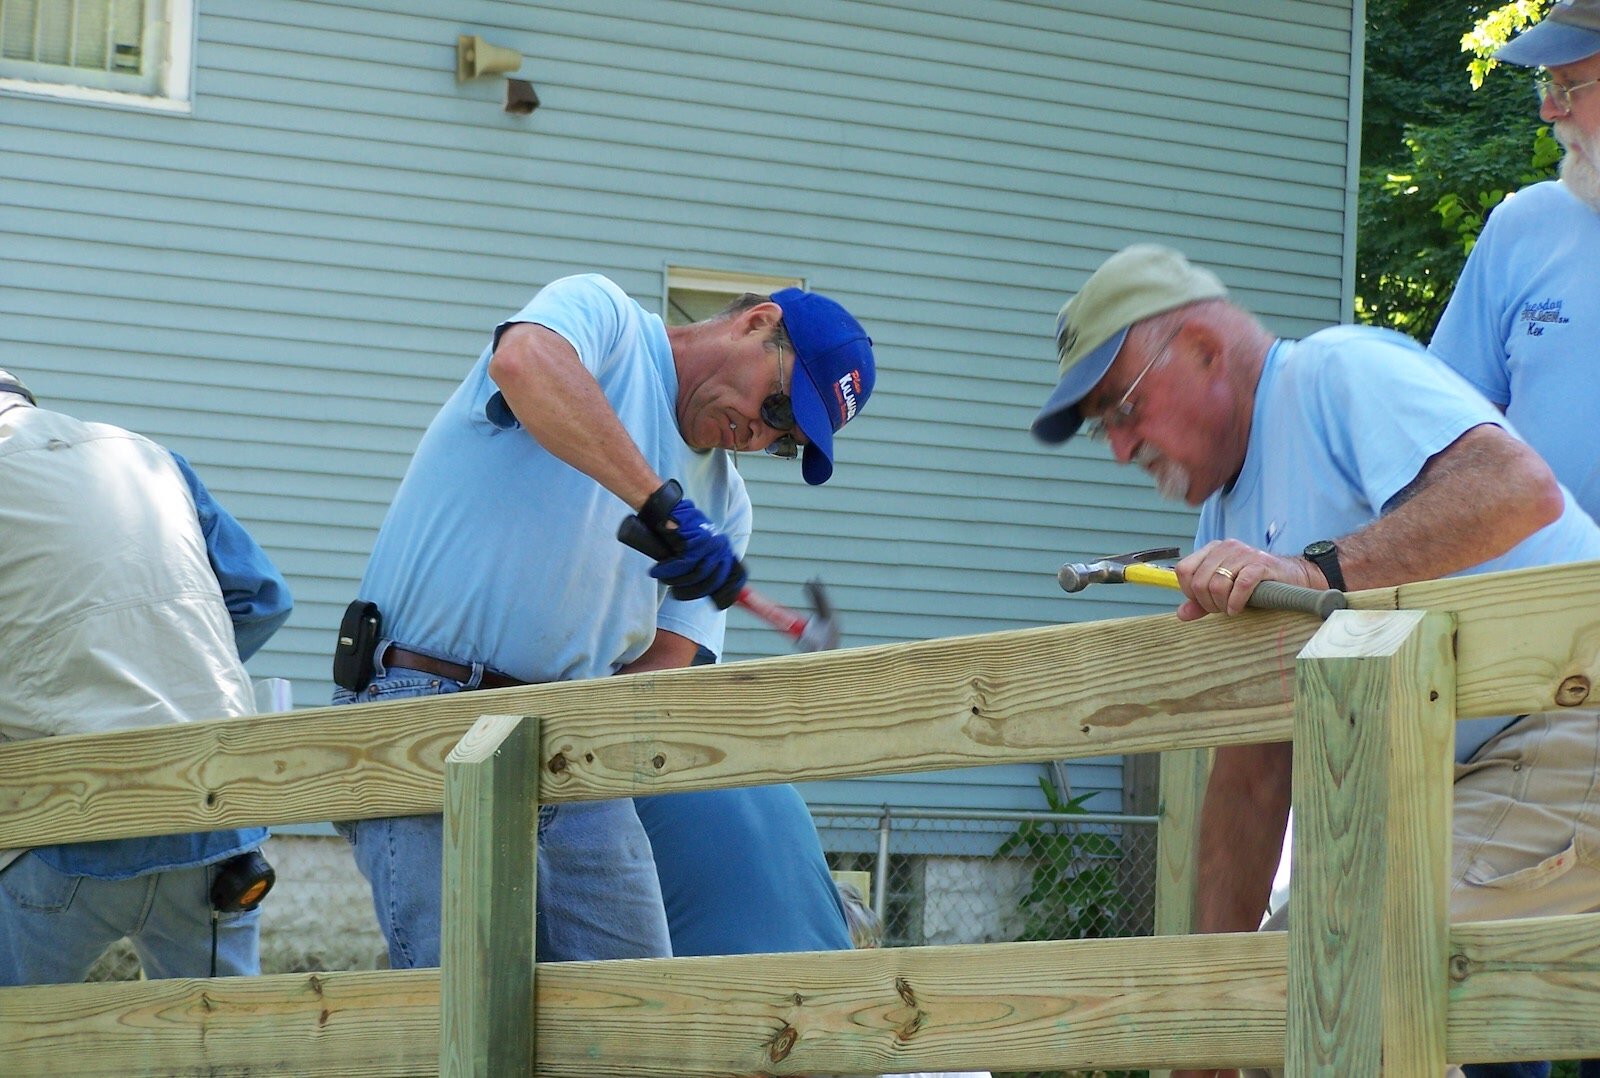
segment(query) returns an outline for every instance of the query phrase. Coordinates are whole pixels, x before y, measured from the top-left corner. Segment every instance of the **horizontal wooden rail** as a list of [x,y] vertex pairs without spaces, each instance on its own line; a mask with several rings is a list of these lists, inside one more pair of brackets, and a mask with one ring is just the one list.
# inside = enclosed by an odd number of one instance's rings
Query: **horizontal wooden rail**
[[[1322,623],[1303,615],[1277,613],[1183,624],[1166,615],[774,658],[722,666],[79,737],[0,745],[0,848],[64,841],[437,811],[443,806],[443,757],[479,716],[487,712],[538,717],[544,729],[540,801],[551,802],[777,782],[916,772],[983,765],[1289,739],[1295,655]],[[1462,718],[1584,704],[1600,671],[1600,562],[1403,586],[1355,594],[1352,605],[1369,609],[1445,609],[1458,621],[1458,711]]]
[[[546,1078],[697,1073],[875,1073],[966,1068],[1041,1070],[1274,1063],[1284,1054],[1287,941],[1283,933],[918,948],[794,955],[538,965],[536,1001],[539,1075]],[[437,1074],[440,1039],[439,972],[421,970],[53,986],[0,990],[0,1072],[11,1078],[82,1073],[197,1075],[267,1070],[311,1076]],[[1600,1053],[1600,914],[1452,926],[1448,1056],[1457,1060],[1576,1058]]]

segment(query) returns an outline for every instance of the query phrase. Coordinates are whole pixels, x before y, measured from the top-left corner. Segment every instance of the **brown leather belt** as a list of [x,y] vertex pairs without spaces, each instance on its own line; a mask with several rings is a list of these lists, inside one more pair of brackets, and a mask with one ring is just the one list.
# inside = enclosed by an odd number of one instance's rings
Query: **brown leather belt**
[[[470,681],[472,672],[471,667],[413,652],[391,644],[383,653],[380,660],[385,668],[398,667],[417,670],[447,678],[464,684]],[[528,683],[485,668],[479,682],[479,688],[494,689],[524,685]]]

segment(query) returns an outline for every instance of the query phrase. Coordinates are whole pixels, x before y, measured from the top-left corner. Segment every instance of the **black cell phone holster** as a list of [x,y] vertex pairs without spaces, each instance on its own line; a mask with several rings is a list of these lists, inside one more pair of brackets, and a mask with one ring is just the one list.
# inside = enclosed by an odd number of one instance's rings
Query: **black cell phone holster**
[[341,622],[333,662],[333,680],[339,686],[353,692],[360,692],[370,683],[374,675],[375,650],[380,638],[382,616],[374,603],[357,599],[349,604]]

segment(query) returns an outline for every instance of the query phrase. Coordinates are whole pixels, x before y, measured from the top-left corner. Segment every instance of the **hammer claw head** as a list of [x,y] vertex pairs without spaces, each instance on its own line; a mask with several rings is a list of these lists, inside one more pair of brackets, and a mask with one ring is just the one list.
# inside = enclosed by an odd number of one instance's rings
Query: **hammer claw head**
[[1066,563],[1058,571],[1058,582],[1064,592],[1073,593],[1081,591],[1093,584],[1106,583],[1124,583],[1126,566],[1133,564],[1172,559],[1178,557],[1179,552],[1177,547],[1152,548],[1106,557],[1087,563]]
[[1179,555],[1179,547],[1162,547],[1160,548],[1151,548],[1108,557],[1101,560],[1122,565],[1177,559]]
[[820,578],[813,578],[804,585],[805,594],[814,611],[797,641],[797,649],[803,652],[830,650],[838,647],[841,637],[839,624],[833,607]]

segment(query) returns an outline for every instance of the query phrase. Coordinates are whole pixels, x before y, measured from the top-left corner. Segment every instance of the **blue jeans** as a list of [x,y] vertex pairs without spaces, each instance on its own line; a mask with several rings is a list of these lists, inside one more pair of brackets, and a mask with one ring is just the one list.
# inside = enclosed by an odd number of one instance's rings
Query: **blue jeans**
[[[209,976],[213,956],[210,888],[217,866],[172,869],[119,880],[63,874],[27,852],[0,873],[0,986],[80,982],[107,947],[125,936],[130,940],[149,979]],[[216,924],[216,972],[220,977],[259,974],[258,936],[259,910],[221,914]]]
[[[670,956],[671,950],[661,893],[647,837],[629,799],[541,806],[538,823],[536,953],[540,961],[555,961]],[[439,966],[442,857],[442,816],[436,814],[336,823],[336,828],[351,842],[358,867],[371,885],[378,922],[387,942],[392,968]],[[479,672],[467,684],[414,670],[379,668],[372,684],[358,694],[340,689],[333,698],[335,704],[371,702],[460,692],[475,688]]]

